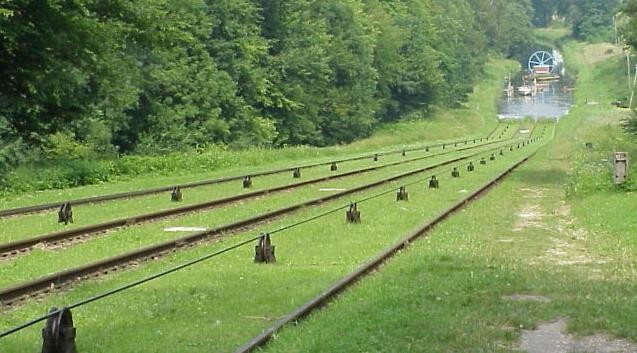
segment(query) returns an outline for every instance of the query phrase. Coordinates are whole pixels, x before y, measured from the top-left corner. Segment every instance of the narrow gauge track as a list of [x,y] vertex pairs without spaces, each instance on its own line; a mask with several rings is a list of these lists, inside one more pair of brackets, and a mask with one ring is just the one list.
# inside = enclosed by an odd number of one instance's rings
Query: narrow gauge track
[[6,305],[10,305],[28,297],[50,292],[55,288],[92,275],[115,270],[132,262],[158,256],[169,251],[202,241],[217,238],[225,234],[230,234],[279,217],[306,207],[318,205],[348,195],[385,184],[390,182],[465,160],[481,155],[486,155],[503,147],[501,146],[486,151],[482,151],[473,155],[454,158],[431,166],[421,168],[383,179],[334,194],[293,205],[204,231],[168,241],[148,246],[135,250],[39,278],[14,285],[0,290],[0,302]]
[[422,225],[372,259],[313,298],[266,329],[259,335],[237,349],[234,353],[250,353],[266,345],[275,334],[286,326],[297,322],[308,316],[312,312],[325,306],[334,298],[382,265],[400,251],[406,248],[415,240],[426,235],[433,228],[469,203],[486,193],[509,174],[533,156],[535,152],[519,161],[485,184],[435,217],[430,221]]
[[435,154],[408,159],[378,166],[368,167],[335,175],[330,175],[300,182],[222,198],[210,201],[161,211],[138,215],[73,229],[45,234],[2,244],[0,244],[0,259],[7,258],[26,252],[35,245],[41,243],[48,243],[53,244],[81,238],[91,234],[100,233],[121,227],[142,223],[213,208],[260,196],[293,189],[300,187],[317,183],[351,176],[380,169],[445,155],[488,146],[500,143],[504,144],[512,139],[496,141]]
[[297,168],[303,169],[351,161],[361,160],[371,158],[376,154],[383,156],[405,152],[421,151],[422,149],[462,144],[466,144],[470,141],[477,141],[490,140],[495,133],[499,129],[501,124],[499,124],[485,137],[471,138],[442,143],[427,145],[426,146],[375,153],[325,162],[304,165],[251,173],[194,182],[135,191],[118,193],[56,202],[47,203],[36,205],[0,210],[0,218],[39,212],[54,209],[58,207],[64,202],[70,202],[73,206],[92,203],[96,203],[120,199],[140,197],[170,191],[173,187],[178,186],[182,189],[193,188],[201,186],[216,184],[239,180],[248,175],[252,177],[269,175],[290,172]]

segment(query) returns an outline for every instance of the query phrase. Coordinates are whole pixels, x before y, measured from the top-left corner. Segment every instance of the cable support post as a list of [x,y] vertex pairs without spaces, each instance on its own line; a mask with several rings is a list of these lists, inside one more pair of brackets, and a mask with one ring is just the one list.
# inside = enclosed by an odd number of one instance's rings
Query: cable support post
[[170,195],[171,197],[171,201],[175,202],[179,202],[183,200],[182,190],[181,192],[180,187],[181,186],[174,186],[172,190]]
[[358,203],[354,202],[350,204],[349,208],[346,212],[346,221],[349,223],[361,223],[360,212],[357,208],[357,204]]
[[76,342],[75,344],[76,329],[73,325],[72,315],[70,309],[66,308],[59,309],[55,307],[50,309],[46,324],[42,332],[43,343],[42,346],[42,353],[77,353]]
[[251,176],[248,175],[244,177],[242,182],[243,186],[243,188],[251,188],[252,186],[252,181]]
[[409,197],[409,196],[404,185],[402,186],[401,186],[397,192],[396,197],[396,201],[408,201]]
[[267,264],[276,262],[275,251],[275,246],[271,244],[270,234],[266,233],[261,233],[259,238],[258,243],[255,247],[255,252],[254,263],[263,263]]
[[433,188],[435,189],[439,188],[439,182],[436,177],[436,175],[432,175],[430,180],[429,181],[429,188]]
[[58,214],[58,223],[64,223],[64,225],[68,225],[69,222],[73,224],[73,212],[71,203],[67,201],[62,204],[59,209]]

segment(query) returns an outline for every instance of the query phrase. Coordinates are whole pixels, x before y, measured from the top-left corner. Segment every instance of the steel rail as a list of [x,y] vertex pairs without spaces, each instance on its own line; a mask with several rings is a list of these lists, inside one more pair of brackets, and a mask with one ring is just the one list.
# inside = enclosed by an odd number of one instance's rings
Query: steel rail
[[[169,191],[173,188],[177,186],[183,189],[191,188],[239,180],[248,175],[252,177],[270,175],[293,171],[294,169],[299,168],[303,169],[327,165],[371,158],[376,154],[382,156],[406,152],[420,151],[424,148],[432,148],[452,145],[478,139],[478,138],[469,138],[460,140],[423,146],[376,153],[342,159],[299,166],[249,173],[240,175],[230,176],[194,182],[154,188],[129,192],[125,192],[84,198],[54,202],[8,209],[0,210],[0,218],[38,212],[58,208],[64,202],[70,202],[73,206],[91,203],[95,203],[127,198],[132,198],[150,195]],[[479,138],[481,141],[485,138],[489,140],[491,135],[499,128],[499,124],[490,134],[485,137]]]
[[376,170],[436,157],[500,143],[505,143],[510,140],[500,140],[475,146],[467,147],[436,154],[418,157],[377,166],[369,167],[334,175],[330,175],[300,182],[231,196],[205,202],[139,215],[109,221],[97,224],[51,233],[36,236],[11,242],[0,244],[0,259],[26,252],[30,248],[39,243],[52,243],[103,232],[117,228],[189,213],[221,206],[256,197],[296,188],[321,182],[342,178]]
[[63,271],[0,289],[0,303],[10,304],[32,295],[49,292],[54,288],[96,273],[121,266],[130,262],[147,258],[194,243],[205,240],[219,237],[227,233],[232,233],[298,210],[323,203],[407,177],[425,172],[477,156],[501,148],[497,147],[490,150],[480,152],[473,155],[454,158],[434,165],[421,168],[376,181],[334,194],[300,203],[224,225],[219,226],[209,230],[192,234],[179,238],[152,245]]
[[287,315],[265,330],[260,334],[236,350],[235,353],[247,353],[252,352],[266,344],[275,334],[286,326],[292,323],[296,323],[307,316],[314,311],[321,308],[327,304],[335,297],[367,275],[385,263],[397,253],[406,248],[415,240],[425,235],[438,224],[466,205],[491,189],[501,180],[514,170],[533,156],[535,151],[528,156],[519,161],[487,183],[482,186],[435,217],[430,221],[420,226],[405,237],[345,277],[338,281],[315,297]]

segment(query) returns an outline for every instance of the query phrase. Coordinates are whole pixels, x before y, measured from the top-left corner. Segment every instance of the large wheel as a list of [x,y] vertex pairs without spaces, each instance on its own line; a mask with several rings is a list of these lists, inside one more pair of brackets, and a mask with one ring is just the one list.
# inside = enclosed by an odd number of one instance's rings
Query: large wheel
[[555,60],[553,56],[549,53],[545,51],[536,51],[529,57],[528,64],[528,69],[531,73],[536,66],[548,66],[551,73],[555,66]]

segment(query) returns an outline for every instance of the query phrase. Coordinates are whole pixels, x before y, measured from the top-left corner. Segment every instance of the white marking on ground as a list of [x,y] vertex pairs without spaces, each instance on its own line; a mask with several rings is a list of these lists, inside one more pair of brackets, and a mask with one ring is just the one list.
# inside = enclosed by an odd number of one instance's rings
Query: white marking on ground
[[204,227],[168,227],[163,229],[163,231],[168,232],[190,232],[205,231],[208,229]]

